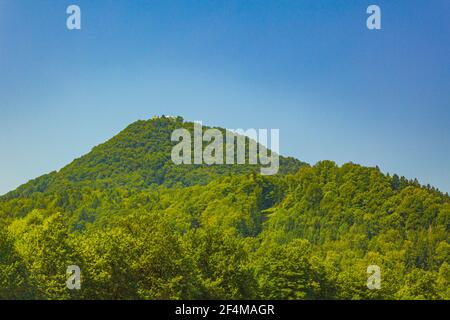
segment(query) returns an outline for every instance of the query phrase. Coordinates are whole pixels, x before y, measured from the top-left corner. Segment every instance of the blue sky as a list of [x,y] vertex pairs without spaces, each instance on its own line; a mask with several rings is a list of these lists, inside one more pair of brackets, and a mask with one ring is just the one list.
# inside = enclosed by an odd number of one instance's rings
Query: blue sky
[[[0,195],[33,178],[62,167],[120,131],[133,121],[163,114],[180,115],[189,120],[201,120],[206,124],[232,128],[280,128],[280,152],[311,163],[330,158],[340,164],[350,161],[371,166],[378,165],[385,172],[396,173],[434,185],[445,191],[450,191],[450,4],[447,0],[420,1],[306,0],[274,1],[232,0],[164,1],[0,0]],[[382,30],[372,32],[366,28],[366,9],[370,3],[379,5],[382,12]],[[82,13],[82,30],[66,30],[66,7],[71,4],[80,5]]]

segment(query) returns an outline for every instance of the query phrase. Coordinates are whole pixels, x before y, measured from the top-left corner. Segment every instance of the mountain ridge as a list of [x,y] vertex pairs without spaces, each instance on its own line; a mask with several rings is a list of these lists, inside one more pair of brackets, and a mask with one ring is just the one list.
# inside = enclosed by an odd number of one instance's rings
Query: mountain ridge
[[[261,175],[257,166],[240,165],[200,166],[167,164],[171,130],[179,127],[181,119],[158,118],[134,123],[113,138],[59,171],[39,178],[0,199],[0,299],[450,299],[450,198],[437,190],[397,176],[384,174],[377,168],[348,163],[341,166],[327,160],[311,165],[284,158],[279,174],[268,176]],[[67,290],[66,269],[73,265],[79,266],[83,278],[81,290]],[[369,289],[367,269],[371,266],[381,269],[381,288],[376,290]]]
[[[169,117],[161,116],[146,120],[135,121],[109,140],[94,147],[87,154],[75,159],[58,171],[54,171],[31,180],[24,184],[0,197],[7,198],[39,192],[61,188],[62,179],[71,184],[81,184],[84,180],[88,186],[96,185],[100,188],[114,187],[118,184],[131,186],[140,189],[156,185],[165,185],[172,186],[178,183],[184,186],[195,184],[203,185],[220,175],[233,174],[243,174],[258,171],[261,165],[241,165],[237,166],[229,165],[174,165],[170,158],[170,150],[176,144],[170,140],[170,133],[175,129],[184,128],[192,130],[194,122],[184,122],[183,117]],[[305,163],[291,157],[280,156],[280,174],[293,173]],[[121,179],[122,181],[111,184],[111,180]],[[205,131],[210,127],[204,126]],[[52,187],[56,182],[58,186]],[[216,128],[222,131],[226,129]],[[125,174],[130,176],[123,178]]]
[[[192,130],[193,122],[184,122],[183,117],[163,116],[145,120],[136,120],[110,139],[92,148],[91,151],[82,156],[77,158],[62,168],[37,177],[2,195],[0,199],[9,199],[20,196],[27,196],[35,192],[44,192],[61,188],[62,179],[71,184],[76,184],[85,181],[89,186],[96,185],[100,188],[112,188],[117,185],[111,183],[108,179],[118,179],[108,167],[114,165],[114,157],[121,158],[125,153],[126,157],[121,159],[121,166],[113,170],[123,170],[125,174],[133,173],[135,181],[128,177],[119,183],[124,186],[131,185],[135,188],[142,189],[155,185],[163,185],[172,186],[181,181],[181,186],[187,186],[195,184],[205,185],[213,179],[225,174],[244,174],[257,171],[261,165],[241,165],[237,166],[229,165],[193,165],[175,166],[170,159],[170,149],[175,145],[170,140],[170,131],[179,128],[186,128]],[[292,157],[285,157],[280,154],[280,174],[295,173],[300,167],[308,164]],[[420,185],[417,179],[408,179],[394,175],[392,176],[404,185],[409,184]],[[107,152],[117,147],[133,150],[131,153],[123,152],[116,154]],[[148,133],[153,133],[155,129],[162,130],[163,138],[157,137],[157,143],[151,140],[154,136]],[[427,184],[426,188],[448,195]],[[212,176],[208,177],[203,171],[210,168]],[[188,175],[194,182],[184,180],[183,175]],[[74,173],[80,166],[84,167],[84,171]],[[136,148],[141,148],[145,152],[136,152]],[[163,174],[154,172],[163,169]],[[148,159],[151,154],[156,156],[152,159]],[[223,128],[213,127],[223,131]],[[130,156],[134,153],[139,156]],[[205,129],[211,128],[205,125]],[[181,168],[180,172],[174,172]],[[51,186],[57,182],[57,186]]]

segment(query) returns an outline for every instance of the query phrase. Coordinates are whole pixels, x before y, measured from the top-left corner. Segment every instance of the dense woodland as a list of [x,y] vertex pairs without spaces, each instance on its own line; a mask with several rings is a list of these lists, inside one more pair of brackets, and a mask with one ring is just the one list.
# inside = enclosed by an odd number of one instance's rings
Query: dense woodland
[[[370,168],[350,163],[340,166],[331,161],[323,161],[311,166],[294,159],[281,157],[279,175],[261,176],[257,165],[175,165],[170,161],[171,131],[182,126],[191,130],[193,125],[180,118],[161,118],[135,122],[119,134],[59,171],[37,178],[0,198],[0,299],[450,299],[450,197],[431,187],[420,185],[417,181],[383,173],[377,168]],[[82,290],[69,290],[66,286],[66,267],[78,264],[82,273]],[[373,264],[381,267],[381,290],[368,290],[366,267]]]

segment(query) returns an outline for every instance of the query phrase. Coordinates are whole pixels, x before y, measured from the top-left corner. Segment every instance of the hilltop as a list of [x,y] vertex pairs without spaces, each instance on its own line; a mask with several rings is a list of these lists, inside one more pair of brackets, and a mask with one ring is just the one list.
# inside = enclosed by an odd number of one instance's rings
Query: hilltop
[[[280,169],[278,175],[260,176],[258,165],[174,165],[170,160],[171,132],[180,126],[192,131],[192,124],[179,117],[161,117],[145,121],[137,121],[111,139],[60,170],[35,179],[0,198],[0,299],[338,299],[450,299],[450,198],[432,187],[423,187],[413,180],[384,174],[377,168],[370,168],[351,163],[338,166],[332,161],[322,161],[312,166],[295,159],[280,157]],[[66,289],[66,268],[70,265],[78,265],[82,273],[82,290]],[[367,268],[374,265],[380,268],[382,281],[379,291],[367,288]]]
[[[75,160],[57,172],[52,172],[37,178],[21,186],[16,190],[7,194],[3,198],[8,198],[27,196],[37,192],[46,193],[53,192],[68,188],[87,186],[91,188],[108,189],[119,187],[142,190],[160,185],[171,187],[178,186],[204,185],[218,177],[226,175],[242,175],[259,172],[260,165],[176,165],[171,161],[171,150],[176,143],[171,141],[171,134],[175,129],[184,128],[193,132],[193,123],[184,121],[182,117],[163,116],[153,118],[146,121],[142,120],[134,122],[118,134],[106,142],[95,147],[87,154]],[[279,175],[296,172],[304,163],[294,158],[281,156]],[[222,127],[217,129],[225,131]],[[204,127],[205,131],[210,127]]]

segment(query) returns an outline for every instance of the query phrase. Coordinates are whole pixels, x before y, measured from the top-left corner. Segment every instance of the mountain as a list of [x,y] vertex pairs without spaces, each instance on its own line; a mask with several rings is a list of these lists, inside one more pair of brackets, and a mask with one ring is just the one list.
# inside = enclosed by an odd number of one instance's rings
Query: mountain
[[[171,135],[174,130],[181,128],[185,128],[193,134],[193,122],[184,122],[182,117],[168,117],[162,116],[146,121],[137,121],[108,141],[93,148],[91,152],[74,161],[59,171],[44,175],[20,187],[16,190],[8,194],[4,198],[11,198],[30,195],[36,192],[48,193],[64,189],[68,187],[83,187],[105,189],[119,187],[140,190],[160,185],[171,187],[178,186],[204,185],[218,177],[225,175],[241,175],[260,171],[260,165],[175,165],[171,159],[171,150],[176,143],[171,141]],[[293,173],[305,164],[291,157],[280,156],[280,174]],[[204,125],[203,130],[210,129]],[[224,133],[224,129],[218,128]]]
[[[351,163],[340,166],[331,161],[322,161],[312,166],[291,158],[280,157],[280,172],[272,176],[261,176],[258,165],[173,165],[170,156],[174,142],[170,141],[171,132],[181,126],[192,132],[193,125],[179,117],[161,117],[150,120],[135,122],[119,134],[59,171],[37,178],[0,198],[0,299],[19,299],[450,299],[450,197],[433,188],[420,186],[416,181],[384,174],[377,168],[370,168]],[[71,264],[80,267],[82,277],[81,290],[68,290],[66,270]],[[380,288],[369,289],[367,283],[373,269],[381,271]]]

